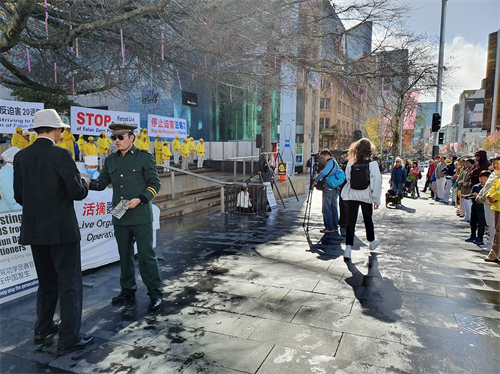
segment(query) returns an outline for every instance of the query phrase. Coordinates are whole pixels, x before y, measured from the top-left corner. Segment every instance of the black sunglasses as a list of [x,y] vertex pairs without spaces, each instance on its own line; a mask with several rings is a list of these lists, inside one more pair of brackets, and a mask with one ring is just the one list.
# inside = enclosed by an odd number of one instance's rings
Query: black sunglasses
[[117,139],[121,141],[124,140],[125,136],[124,138],[124,135],[113,135],[109,138],[114,141],[117,140]]

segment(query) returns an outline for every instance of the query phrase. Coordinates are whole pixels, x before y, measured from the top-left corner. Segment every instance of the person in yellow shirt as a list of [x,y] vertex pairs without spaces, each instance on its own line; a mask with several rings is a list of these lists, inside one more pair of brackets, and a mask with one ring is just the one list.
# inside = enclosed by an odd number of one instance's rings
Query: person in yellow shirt
[[106,136],[106,139],[108,143],[108,157],[112,152],[112,148],[111,148],[113,144],[113,142],[109,136]]
[[105,132],[101,132],[100,136],[97,141],[98,154],[99,158],[99,169],[102,169],[104,165],[104,162],[108,154],[109,146],[109,144],[106,137]]
[[30,140],[29,142],[30,136],[30,134],[28,133],[23,133],[23,142],[25,146],[26,149],[30,144]]
[[32,145],[36,140],[38,136],[36,132],[32,132],[30,135],[29,145]]
[[139,131],[136,137],[135,135],[134,145],[137,149],[141,149],[142,133],[139,129]]
[[174,141],[173,139],[172,145],[174,157],[174,164],[179,164],[179,159],[181,147],[178,134],[177,136],[176,134]]
[[147,131],[147,129],[142,129],[142,135],[141,144],[141,149],[146,150],[146,151],[151,153],[150,146],[150,140]]
[[183,142],[181,146],[182,166],[181,168],[185,170],[188,170],[189,156],[190,152],[189,150],[188,139],[183,139]]
[[195,149],[196,149],[193,137],[190,137],[188,142],[190,155],[189,156],[189,162],[194,162],[194,157]]
[[[168,142],[164,142],[162,149],[162,153],[163,165],[170,166],[170,159],[172,155],[171,151],[170,150],[169,144]],[[168,170],[164,169],[164,173],[165,172]]]
[[61,134],[59,140],[56,144],[58,146],[62,148],[63,148],[67,149],[65,145],[64,139],[62,133]]
[[19,148],[21,150],[25,148],[24,140],[22,135],[23,131],[21,127],[17,127],[16,129],[16,133],[14,134],[13,135],[11,141],[12,146],[15,147]]
[[72,155],[73,159],[75,158],[74,147],[74,145],[75,139],[73,135],[69,130],[69,128],[65,128],[65,129],[62,134],[63,142],[63,147],[69,150]]
[[198,159],[197,165],[197,169],[199,170],[203,168],[203,165],[205,153],[204,141],[203,138],[200,138],[198,143],[196,146],[197,159]]
[[79,161],[83,162],[85,156],[84,151],[86,143],[86,142],[83,137],[83,135],[79,135],[79,139],[77,142],[79,150]]
[[161,136],[157,134],[156,139],[154,145],[154,150],[156,163],[157,165],[161,165],[163,161],[163,156],[162,152],[163,144],[161,140]]
[[85,156],[88,156],[93,155],[91,156],[96,156],[98,155],[97,148],[94,142],[94,137],[90,136],[88,139],[88,143],[86,145],[85,143],[84,152]]
[[500,255],[500,179],[497,179],[493,184],[493,185],[487,193],[486,197],[491,204],[491,209],[494,210],[495,222],[495,228],[496,230],[491,249],[488,256],[483,260],[489,262],[495,262],[499,259]]

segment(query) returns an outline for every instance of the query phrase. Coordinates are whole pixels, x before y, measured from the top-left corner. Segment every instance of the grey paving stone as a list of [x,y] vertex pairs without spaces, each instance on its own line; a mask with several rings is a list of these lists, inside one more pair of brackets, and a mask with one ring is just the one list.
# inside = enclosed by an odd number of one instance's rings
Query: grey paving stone
[[25,359],[7,354],[0,353],[0,372],[6,374],[15,374],[38,373],[68,373],[68,371],[63,370],[45,365]]
[[355,298],[312,292],[308,292],[296,290],[291,290],[282,301],[289,301],[299,303],[303,306],[307,307],[324,309],[324,310],[342,313],[350,313]]
[[458,298],[470,300],[475,301],[484,302],[499,305],[500,303],[500,292],[496,291],[490,291],[475,289],[468,289],[453,287],[446,287],[446,292],[448,297],[453,298]]
[[226,282],[215,285],[214,292],[226,293],[243,296],[257,298],[274,300],[279,301],[282,299],[290,292],[289,288],[269,286],[265,286],[252,283],[244,282],[238,282],[235,281],[231,282]]
[[272,349],[273,345],[271,344],[259,342],[203,331],[199,329],[184,329],[181,325],[174,329],[170,329],[164,334],[160,335],[150,343],[158,351],[167,352],[170,354],[181,357],[202,356],[206,362],[230,369],[248,372],[256,372],[259,367]]
[[305,351],[309,353],[322,354],[334,356],[336,351],[342,334],[338,332],[290,323],[270,320],[265,320],[253,333],[249,339],[273,344],[283,346],[287,345],[292,348],[297,348]]
[[391,374],[402,373],[401,371],[381,367],[349,360],[344,360],[339,358],[282,346],[275,346],[258,371],[257,374],[292,374],[315,373],[321,374],[332,373],[355,373],[378,374]]

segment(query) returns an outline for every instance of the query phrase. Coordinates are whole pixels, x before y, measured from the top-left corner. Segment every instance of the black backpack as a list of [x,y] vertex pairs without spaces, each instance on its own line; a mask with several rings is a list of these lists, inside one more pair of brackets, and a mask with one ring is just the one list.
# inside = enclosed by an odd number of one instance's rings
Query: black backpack
[[368,163],[356,163],[351,165],[351,170],[350,177],[351,175],[350,184],[351,188],[355,190],[364,190],[369,187],[370,183],[370,171]]

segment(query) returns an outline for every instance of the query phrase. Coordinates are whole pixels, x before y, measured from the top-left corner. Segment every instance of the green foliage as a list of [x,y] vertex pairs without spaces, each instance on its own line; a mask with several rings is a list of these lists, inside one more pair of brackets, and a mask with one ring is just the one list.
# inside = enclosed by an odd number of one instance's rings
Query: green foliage
[[61,115],[70,115],[70,106],[80,106],[80,105],[66,96],[62,95],[57,95],[31,89],[22,87],[16,87],[12,88],[12,94],[16,99],[20,101],[31,102],[40,102],[44,103],[44,109],[54,109]]

